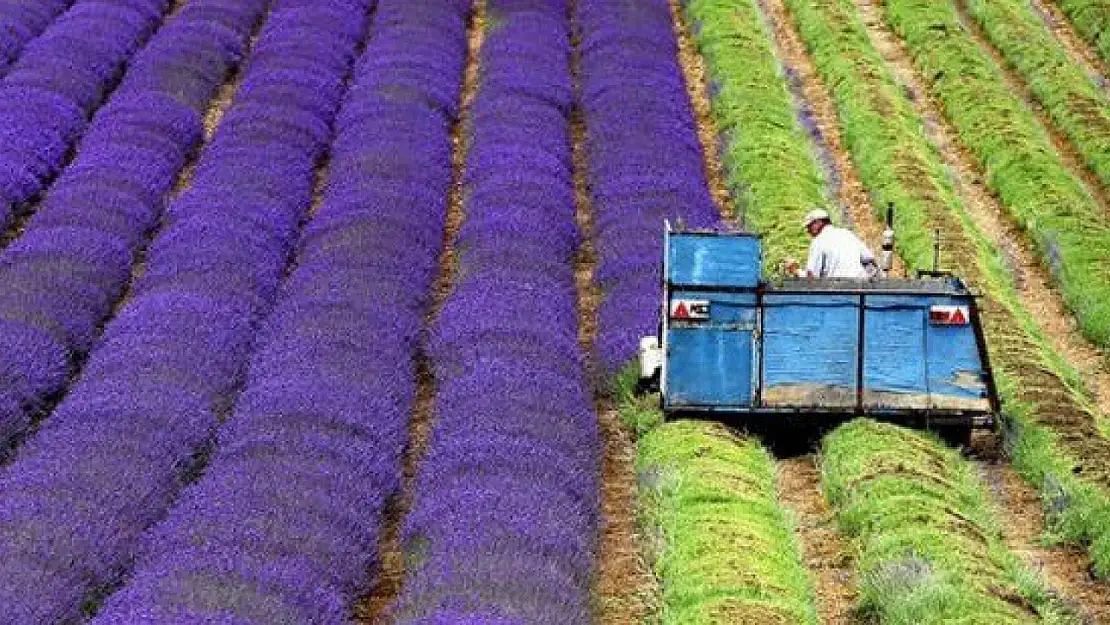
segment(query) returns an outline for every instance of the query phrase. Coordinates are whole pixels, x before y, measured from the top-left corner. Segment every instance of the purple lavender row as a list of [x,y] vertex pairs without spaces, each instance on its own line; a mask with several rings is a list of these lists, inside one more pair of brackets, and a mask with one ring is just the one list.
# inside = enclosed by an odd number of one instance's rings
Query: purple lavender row
[[[203,450],[211,444],[221,411],[230,404],[245,367],[256,321],[272,301],[312,198],[315,168],[324,151],[358,43],[365,29],[367,5],[359,1],[279,0],[253,51],[244,83],[197,166],[191,188],[168,207],[164,226],[152,243],[145,272],[122,311],[106,328],[103,339],[91,354],[81,378],[36,436],[20,448],[16,459],[0,476],[0,622],[15,624],[67,622],[78,618],[84,601],[103,592],[126,574],[143,531],[163,517]],[[179,602],[205,602],[202,594],[178,597]]]
[[457,240],[458,266],[454,287],[433,327],[428,347],[436,384],[434,427],[416,483],[414,505],[402,528],[408,574],[398,601],[390,608],[389,623],[458,624],[589,623],[590,586],[599,513],[599,438],[579,345],[573,259],[578,244],[572,176],[569,119],[572,102],[568,8],[566,0],[493,0],[488,4],[487,35],[479,61],[480,80],[471,115],[465,179],[465,218]]
[[0,84],[0,233],[8,227],[16,207],[38,194],[62,166],[67,152],[79,138],[93,110],[100,102],[125,63],[156,28],[168,6],[168,0],[82,0],[68,10],[40,36],[29,43],[23,54]]
[[0,76],[4,73],[29,41],[43,32],[57,16],[71,4],[72,0],[4,0],[0,5]]
[[295,267],[260,335],[243,391],[232,419],[220,430],[219,445],[205,474],[147,539],[135,576],[108,604],[94,624],[231,622],[264,625],[281,622],[327,624],[348,622],[357,598],[368,592],[379,565],[378,543],[384,504],[400,485],[401,461],[416,390],[415,350],[438,266],[451,173],[450,127],[456,115],[466,48],[466,2],[459,0],[381,0],[371,39],[338,120],[326,198],[304,235]]
[[618,372],[636,353],[639,338],[657,330],[663,220],[681,218],[688,226],[707,227],[717,223],[717,212],[708,190],[702,152],[682,73],[667,0],[647,0],[631,3],[620,0],[580,0],[575,18],[580,31],[580,102],[587,130],[588,178],[593,202],[597,259],[595,279],[605,295],[598,308],[598,327],[594,350],[602,373],[608,377]]
[[0,254],[0,350],[5,356],[0,362],[0,449],[7,449],[13,439],[25,432],[46,398],[63,390],[76,356],[88,350],[128,280],[135,255],[157,221],[165,198],[201,137],[206,106],[232,66],[239,60],[249,33],[264,11],[266,0],[193,0],[164,26],[136,56],[110,102],[98,111],[81,144],[81,150],[25,225],[24,234]]

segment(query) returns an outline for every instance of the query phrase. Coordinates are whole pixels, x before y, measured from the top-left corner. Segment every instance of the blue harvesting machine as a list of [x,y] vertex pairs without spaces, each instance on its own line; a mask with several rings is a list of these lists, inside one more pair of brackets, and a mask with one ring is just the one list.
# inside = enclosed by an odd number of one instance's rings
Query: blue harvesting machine
[[666,225],[663,264],[664,285],[658,336],[643,337],[640,346],[641,387],[658,389],[666,418],[706,418],[741,424],[750,429],[774,431],[786,426],[821,430],[858,415],[934,430],[952,444],[966,444],[974,427],[993,427],[1001,413],[974,294],[958,277],[935,271],[919,273],[916,279],[877,278],[864,280],[786,279],[775,285],[763,280],[761,239],[750,234],[697,231],[673,231]]

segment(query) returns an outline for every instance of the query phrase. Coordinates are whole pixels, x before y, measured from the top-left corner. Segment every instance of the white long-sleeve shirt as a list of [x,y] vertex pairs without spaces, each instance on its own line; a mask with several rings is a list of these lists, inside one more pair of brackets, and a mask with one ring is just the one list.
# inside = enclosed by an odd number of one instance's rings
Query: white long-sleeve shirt
[[874,256],[865,244],[851,231],[828,224],[821,231],[811,244],[806,267],[806,271],[814,277],[829,278],[865,278],[869,276],[864,264],[874,262]]

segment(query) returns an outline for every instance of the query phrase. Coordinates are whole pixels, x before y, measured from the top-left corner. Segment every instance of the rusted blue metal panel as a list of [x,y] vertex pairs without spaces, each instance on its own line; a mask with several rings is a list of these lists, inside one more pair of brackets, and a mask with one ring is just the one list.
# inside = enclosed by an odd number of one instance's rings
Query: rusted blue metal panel
[[880,408],[926,408],[928,403],[925,332],[928,321],[929,298],[908,295],[872,296],[866,299],[864,343],[864,406]]
[[752,376],[753,344],[751,331],[684,327],[671,330],[667,355],[669,368],[674,373],[669,377],[668,400],[672,406],[696,405],[717,406],[748,406],[752,403],[753,383]]
[[699,300],[708,302],[709,319],[695,320],[671,319],[667,342],[667,368],[671,373],[668,379],[668,401],[671,405],[746,406],[751,404],[754,390],[753,371],[754,366],[753,335],[757,322],[755,293],[687,291],[676,290],[672,298],[687,301]]
[[[982,374],[983,368],[974,334],[970,325],[926,325],[927,367],[931,407],[941,409],[986,409],[989,405],[987,385]],[[966,300],[958,298],[937,298],[934,303],[940,305],[957,305],[966,304]]]
[[764,300],[763,340],[764,366],[762,397],[765,405],[775,407],[847,407],[855,404],[859,326],[858,297],[822,293],[807,294],[767,294]]
[[667,254],[668,279],[675,285],[694,285],[732,288],[756,288],[761,276],[761,244],[759,239],[749,235],[731,234],[725,235],[710,233],[672,233],[669,238],[669,247]]

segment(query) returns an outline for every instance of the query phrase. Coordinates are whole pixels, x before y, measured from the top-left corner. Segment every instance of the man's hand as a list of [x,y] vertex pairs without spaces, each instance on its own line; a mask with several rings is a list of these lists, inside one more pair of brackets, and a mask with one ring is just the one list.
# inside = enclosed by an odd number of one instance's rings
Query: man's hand
[[787,277],[796,277],[800,276],[800,263],[796,259],[788,258],[783,261],[783,271]]

